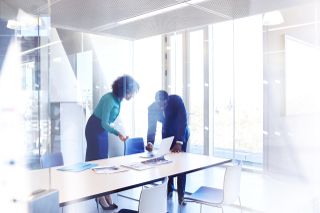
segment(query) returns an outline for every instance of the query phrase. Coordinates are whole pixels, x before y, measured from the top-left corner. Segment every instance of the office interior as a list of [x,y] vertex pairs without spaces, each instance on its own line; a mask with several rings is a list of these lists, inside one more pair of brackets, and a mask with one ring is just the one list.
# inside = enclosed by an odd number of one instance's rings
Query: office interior
[[[2,146],[0,150],[0,193],[2,208],[18,212],[19,200],[23,203],[24,196],[30,192],[28,181],[18,174],[24,169],[35,170],[40,169],[40,157],[47,153],[62,152],[65,166],[85,161],[86,141],[84,134],[86,122],[103,94],[111,91],[111,84],[119,76],[126,74],[133,76],[140,84],[140,89],[132,101],[122,101],[120,115],[113,125],[130,137],[143,137],[146,143],[147,129],[147,109],[154,99],[155,92],[162,89],[182,97],[187,109],[191,134],[188,144],[188,152],[192,153],[232,159],[234,164],[241,164],[243,173],[241,191],[244,196],[242,212],[320,212],[319,170],[320,108],[319,94],[320,66],[320,0],[285,0],[281,1],[235,0],[142,0],[136,1],[102,0],[0,0],[0,138]],[[116,136],[109,135],[109,157],[123,155],[123,145]],[[204,179],[208,182],[221,178],[201,171],[198,175],[188,175],[187,186]],[[85,210],[70,208],[69,212],[96,212],[95,205]],[[184,212],[199,211],[193,205],[188,203]],[[235,205],[227,212],[239,212],[239,206]],[[159,122],[157,141],[161,139],[161,127]],[[207,212],[219,212],[213,208],[208,208]],[[68,213],[68,205],[64,211]]]

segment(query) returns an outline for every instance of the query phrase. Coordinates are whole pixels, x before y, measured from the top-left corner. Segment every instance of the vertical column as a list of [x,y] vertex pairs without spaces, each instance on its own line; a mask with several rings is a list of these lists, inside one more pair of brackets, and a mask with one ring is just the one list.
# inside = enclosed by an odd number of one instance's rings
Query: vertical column
[[204,128],[203,133],[204,135],[203,152],[205,155],[209,155],[209,117],[210,119],[209,113],[210,115],[209,108],[209,41],[208,43],[209,37],[209,32],[208,27],[206,27],[202,30],[204,31],[203,36],[203,52],[204,58],[203,56],[204,74],[203,78],[204,82],[203,81],[204,89],[204,94],[203,113],[204,113],[203,120],[203,124]]

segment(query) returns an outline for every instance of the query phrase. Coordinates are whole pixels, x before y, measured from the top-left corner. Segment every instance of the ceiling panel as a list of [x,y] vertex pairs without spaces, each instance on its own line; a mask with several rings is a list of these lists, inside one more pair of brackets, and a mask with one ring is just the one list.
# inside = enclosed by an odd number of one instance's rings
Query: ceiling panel
[[111,34],[120,36],[125,37],[129,37],[133,39],[139,39],[145,37],[176,31],[184,29],[191,28],[198,26],[202,26],[211,23],[219,22],[228,20],[228,19],[215,15],[209,13],[192,7],[187,7],[182,9],[151,17],[152,18],[145,19],[131,23],[125,24],[108,30],[102,31],[102,33]]
[[51,6],[52,16],[52,23],[62,26],[69,26],[75,28],[91,30],[96,30],[96,28],[104,28],[105,25],[146,13],[152,11],[156,10],[173,5],[178,3],[174,0],[115,0],[111,1],[111,0],[63,0]]
[[252,0],[211,0],[199,4],[200,6],[209,10],[213,12],[214,13],[215,12],[226,15],[232,18],[248,16],[252,2]]
[[[6,3],[9,6],[16,9],[16,10],[21,9],[22,9],[26,12],[34,14],[39,14],[39,9],[43,8],[47,8],[48,4],[48,0],[0,0]],[[42,13],[47,13],[47,9],[43,9]],[[54,1],[55,0],[51,1],[54,2]]]

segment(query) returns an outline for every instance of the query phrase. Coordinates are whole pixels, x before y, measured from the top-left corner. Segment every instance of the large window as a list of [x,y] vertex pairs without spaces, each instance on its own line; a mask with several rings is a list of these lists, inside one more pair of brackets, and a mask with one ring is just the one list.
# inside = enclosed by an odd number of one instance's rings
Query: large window
[[234,108],[233,79],[233,21],[226,22],[212,25],[212,32],[211,36],[212,46],[212,56],[209,57],[212,69],[210,72],[212,76],[210,84],[212,95],[210,95],[213,105],[209,107],[211,115],[213,113],[213,126],[210,128],[213,132],[213,139],[208,143],[212,143],[214,150],[214,155],[219,156],[224,156],[228,153],[231,153],[232,158],[233,146],[234,113],[233,106]]
[[184,40],[183,39],[183,35],[184,34],[180,33],[178,34],[174,34],[169,36],[169,40],[167,48],[167,52],[169,60],[169,67],[168,71],[169,71],[168,77],[170,82],[168,86],[168,88],[171,94],[176,94],[182,97],[183,97],[183,90],[185,89],[184,84],[183,75],[184,63],[183,58],[184,60],[183,44]]
[[262,149],[263,145],[262,138],[263,118],[262,107],[263,103],[262,56],[262,17],[259,15],[246,18],[214,24],[208,27],[184,32],[169,36],[170,44],[166,51],[169,56],[169,82],[168,89],[177,93],[184,87],[182,95],[188,110],[188,116],[191,135],[189,142],[189,151],[196,153],[207,153],[222,157],[233,158],[249,163],[262,164]]
[[190,73],[189,88],[189,123],[191,135],[189,141],[189,150],[195,153],[203,153],[204,135],[204,33],[203,29],[199,30],[190,32],[189,37],[189,42],[190,52],[189,63],[190,67],[189,69]]
[[214,149],[214,155],[233,158],[246,162],[262,164],[262,151],[263,143],[262,141],[263,109],[262,66],[262,16],[255,16],[217,24],[212,26],[213,53],[211,58],[213,77],[211,85],[213,88],[213,96],[210,96],[213,100],[214,126],[213,125],[214,137],[213,143]]

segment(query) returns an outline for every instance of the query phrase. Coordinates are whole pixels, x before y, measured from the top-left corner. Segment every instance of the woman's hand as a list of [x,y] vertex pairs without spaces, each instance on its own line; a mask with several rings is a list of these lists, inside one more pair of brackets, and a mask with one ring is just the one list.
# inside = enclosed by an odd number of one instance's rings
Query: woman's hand
[[118,136],[121,141],[124,142],[130,137],[126,136],[125,136],[120,133],[119,132]]

